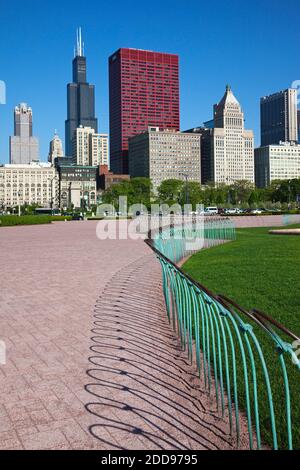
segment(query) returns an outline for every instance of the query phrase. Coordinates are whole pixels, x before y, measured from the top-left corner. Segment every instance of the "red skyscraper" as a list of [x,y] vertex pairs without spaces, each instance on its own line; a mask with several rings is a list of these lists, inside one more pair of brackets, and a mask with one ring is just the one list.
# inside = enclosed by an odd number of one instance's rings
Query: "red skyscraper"
[[128,138],[147,130],[148,126],[179,130],[180,125],[179,106],[179,61],[177,55],[132,49],[121,48],[109,58],[109,89],[110,111],[110,156],[111,170],[116,173],[128,173]]

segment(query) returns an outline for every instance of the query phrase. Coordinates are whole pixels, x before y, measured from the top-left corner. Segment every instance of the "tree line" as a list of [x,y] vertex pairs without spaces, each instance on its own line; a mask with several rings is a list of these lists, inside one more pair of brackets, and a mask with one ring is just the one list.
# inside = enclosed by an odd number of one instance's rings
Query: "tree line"
[[230,185],[209,183],[204,185],[194,181],[186,181],[175,179],[171,179],[163,181],[154,193],[153,188],[153,184],[149,178],[138,177],[114,185],[104,192],[102,196],[102,202],[113,205],[117,210],[120,196],[127,196],[128,205],[137,204],[142,204],[148,208],[154,203],[171,205],[176,204],[184,205],[186,203],[191,204],[195,209],[197,204],[202,204],[205,206],[232,207],[255,208],[260,207],[268,209],[295,209],[300,206],[300,179],[284,180],[274,180],[269,187],[262,189],[256,188],[254,184],[245,180],[237,181]]

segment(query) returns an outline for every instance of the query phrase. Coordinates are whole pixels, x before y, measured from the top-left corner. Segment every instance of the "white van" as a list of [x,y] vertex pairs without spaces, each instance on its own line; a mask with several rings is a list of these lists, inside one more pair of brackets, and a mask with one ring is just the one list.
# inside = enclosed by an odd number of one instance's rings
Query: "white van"
[[216,207],[209,207],[205,208],[205,211],[204,211],[206,215],[217,215],[218,213],[218,208]]

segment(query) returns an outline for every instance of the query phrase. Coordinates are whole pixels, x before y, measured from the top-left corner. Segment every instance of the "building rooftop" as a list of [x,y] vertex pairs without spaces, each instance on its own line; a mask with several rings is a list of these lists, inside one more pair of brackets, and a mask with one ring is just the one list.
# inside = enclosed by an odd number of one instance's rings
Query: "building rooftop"
[[277,92],[273,93],[269,95],[264,95],[266,96],[261,97],[261,101],[262,101],[272,98],[289,91],[290,90],[296,90],[293,88],[286,88],[288,89],[281,90]]
[[10,168],[17,168],[15,169],[22,168],[50,168],[54,166],[49,162],[31,161],[33,162],[31,162],[27,164],[6,164],[2,165],[3,167]]
[[231,86],[227,84],[225,93],[223,97],[219,103],[218,106],[225,106],[228,104],[235,104],[239,106],[240,105],[238,101],[234,95],[231,89]]

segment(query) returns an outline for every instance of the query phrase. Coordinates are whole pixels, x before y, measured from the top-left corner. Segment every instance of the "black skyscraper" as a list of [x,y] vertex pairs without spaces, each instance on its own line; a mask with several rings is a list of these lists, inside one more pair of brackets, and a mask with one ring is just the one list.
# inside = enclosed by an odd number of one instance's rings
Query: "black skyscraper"
[[67,119],[65,123],[65,146],[66,156],[72,156],[72,140],[74,132],[80,125],[93,128],[98,133],[98,123],[95,114],[95,89],[94,85],[90,85],[86,80],[86,57],[84,56],[83,45],[81,37],[81,29],[79,29],[77,33],[77,46],[75,52],[75,57],[73,61],[73,83],[68,84],[67,89]]

